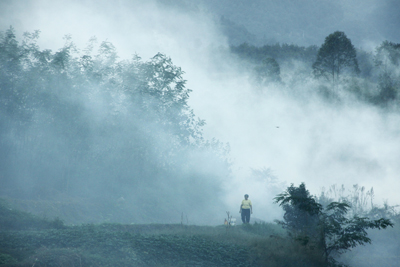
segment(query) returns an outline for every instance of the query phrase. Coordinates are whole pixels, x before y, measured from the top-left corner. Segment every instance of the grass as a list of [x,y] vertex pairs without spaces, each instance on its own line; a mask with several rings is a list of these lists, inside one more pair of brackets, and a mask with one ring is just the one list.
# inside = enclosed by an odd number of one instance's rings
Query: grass
[[10,208],[4,201],[0,201],[0,267],[81,266],[168,266],[297,266],[320,266],[311,253],[289,239],[283,229],[276,224],[268,223],[245,225],[240,225],[228,228],[224,225],[218,226],[202,226],[178,224],[121,224],[113,223],[70,225],[64,225],[60,219],[49,220]]
[[0,266],[56,266],[188,266],[252,266],[249,250],[245,243],[241,244],[232,243],[227,239],[220,239],[230,235],[221,227],[206,227],[171,225],[135,225],[102,224],[98,225],[86,225],[65,227],[60,229],[0,231],[0,252],[2,256]]

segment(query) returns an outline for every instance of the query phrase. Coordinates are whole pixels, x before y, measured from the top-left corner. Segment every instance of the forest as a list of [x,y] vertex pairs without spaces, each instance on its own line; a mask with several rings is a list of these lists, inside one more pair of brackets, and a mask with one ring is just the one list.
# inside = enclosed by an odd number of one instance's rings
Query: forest
[[[230,154],[230,144],[218,139],[204,137],[203,130],[207,122],[197,116],[189,103],[192,92],[185,79],[185,73],[167,54],[159,53],[145,61],[136,53],[129,59],[121,59],[113,43],[90,38],[85,48],[77,47],[69,34],[64,37],[64,46],[55,51],[39,47],[40,31],[26,32],[21,39],[11,26],[0,33],[0,227],[0,266],[347,266],[374,266],[378,263],[390,265],[398,260],[398,225],[400,218],[395,206],[374,204],[374,192],[357,185],[350,194],[333,186],[330,191],[311,194],[303,182],[298,186],[280,187],[272,200],[283,209],[283,220],[233,226],[221,225],[225,210],[212,205],[220,202],[225,181],[233,176],[233,160]],[[247,74],[248,81],[261,96],[276,90],[306,101],[312,98],[333,106],[361,103],[381,111],[400,112],[400,44],[385,40],[371,52],[356,49],[345,32],[336,31],[327,35],[321,46],[299,46],[295,44],[278,43],[259,46],[247,43],[221,48],[234,59],[236,69]],[[361,245],[368,245],[376,240],[382,246],[390,244],[392,253],[380,255],[371,252],[368,261],[349,251]],[[298,91],[305,83],[307,91]]]
[[[25,34],[22,43],[18,43],[12,28],[1,35],[1,143],[2,195],[48,200],[60,197],[97,200],[104,204],[100,211],[87,207],[94,215],[94,221],[108,221],[107,217],[117,219],[113,213],[116,209],[121,214],[127,205],[141,200],[144,204],[136,207],[136,222],[165,222],[166,216],[178,218],[183,210],[199,208],[204,204],[199,198],[209,197],[209,202],[216,199],[221,178],[229,174],[229,163],[225,154],[229,148],[216,140],[205,140],[202,136],[203,121],[197,118],[187,103],[191,89],[186,88],[182,70],[173,64],[170,58],[162,54],[157,54],[147,62],[143,62],[138,55],[131,60],[117,61],[117,54],[111,42],[102,42],[98,48],[98,54],[91,55],[92,43],[83,51],[83,55],[74,55],[78,51],[67,37],[65,46],[58,51],[40,50],[36,43],[39,32]],[[169,213],[165,199],[174,200],[185,205],[173,215]],[[188,194],[179,194],[180,189]],[[73,214],[69,222],[74,223]],[[173,188],[178,183],[180,188]]]
[[284,44],[266,45],[258,47],[244,43],[238,46],[231,46],[231,51],[235,54],[249,62],[248,68],[252,68],[255,80],[259,82],[282,82],[280,65],[288,66],[295,61],[299,61],[305,64],[304,70],[305,74],[310,76],[321,82],[315,90],[325,95],[331,101],[340,100],[340,94],[352,95],[356,100],[362,101],[385,108],[398,106],[399,74],[400,44],[385,41],[377,47],[374,53],[364,51],[360,49],[355,49],[351,42],[343,32],[336,32],[326,37],[324,44],[320,48],[316,46],[303,47],[291,44]]

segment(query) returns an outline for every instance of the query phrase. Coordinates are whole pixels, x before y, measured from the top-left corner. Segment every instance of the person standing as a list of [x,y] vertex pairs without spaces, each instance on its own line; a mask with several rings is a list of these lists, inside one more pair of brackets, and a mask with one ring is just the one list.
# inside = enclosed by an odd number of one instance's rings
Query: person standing
[[241,218],[243,223],[249,223],[250,221],[250,214],[252,214],[252,204],[251,200],[248,199],[249,195],[247,194],[245,194],[244,197],[245,198],[242,202],[240,206],[240,210],[239,213],[241,213]]

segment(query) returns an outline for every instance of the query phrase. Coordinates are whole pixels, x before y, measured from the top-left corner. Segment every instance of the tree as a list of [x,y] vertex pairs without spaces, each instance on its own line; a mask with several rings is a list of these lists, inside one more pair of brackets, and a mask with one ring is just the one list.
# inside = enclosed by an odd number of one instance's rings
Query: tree
[[389,226],[393,227],[393,223],[388,219],[382,218],[375,220],[371,220],[366,217],[362,217],[354,216],[350,218],[346,216],[350,206],[348,203],[332,202],[324,208],[321,204],[316,201],[306,188],[303,182],[298,188],[292,184],[286,191],[274,198],[275,202],[282,206],[285,211],[284,220],[280,222],[291,234],[295,233],[294,238],[310,248],[318,250],[326,266],[337,266],[337,262],[332,255],[334,254],[339,255],[359,245],[363,245],[372,242],[366,231],[368,229],[384,229]]
[[314,198],[310,194],[306,188],[304,182],[298,187],[296,187],[292,184],[284,193],[280,194],[275,198],[275,202],[280,204],[285,212],[284,217],[284,222],[281,222],[284,227],[297,237],[306,235],[310,235],[314,230],[318,222],[318,215],[322,209],[322,205],[316,202]]
[[376,54],[374,59],[376,67],[379,69],[378,84],[379,95],[378,96],[377,102],[386,103],[397,98],[398,90],[400,83],[400,78],[398,72],[398,68],[400,64],[400,44],[396,44],[388,41],[384,41],[376,50]]
[[8,115],[12,115],[16,117],[26,115],[17,107],[20,105],[24,105],[25,99],[22,97],[23,91],[18,85],[20,76],[21,76],[23,51],[18,45],[18,44],[14,30],[11,26],[4,34],[0,31],[0,113],[4,111]]
[[[57,51],[42,50],[37,44],[40,32],[26,33],[20,44],[11,27],[7,32],[0,32],[0,174],[1,192],[21,193],[32,198],[56,196],[60,192],[72,197],[82,196],[109,203],[123,196],[128,201],[146,203],[135,207],[135,212],[126,212],[113,219],[121,221],[170,220],[169,203],[161,200],[178,199],[181,211],[205,208],[204,195],[210,201],[216,201],[222,178],[229,175],[228,154],[229,150],[216,140],[203,139],[202,132],[204,122],[195,115],[188,102],[191,90],[187,88],[183,70],[174,64],[170,58],[160,53],[147,61],[143,61],[136,55],[131,59],[118,60],[117,50],[108,40],[94,47],[96,39],[91,38],[88,47],[83,50],[77,49],[69,36],[65,38],[65,45]],[[111,205],[96,214],[112,214],[120,212]],[[128,217],[135,214],[139,209],[143,217]],[[22,184],[33,185],[29,189]],[[179,194],[182,190],[190,194]]]
[[325,38],[325,41],[318,51],[317,58],[315,62],[312,67],[313,68],[313,72],[316,77],[323,77],[330,81],[334,84],[340,79],[340,75],[346,70],[349,70],[357,74],[360,72],[356,56],[356,50],[352,44],[350,39],[348,39],[344,32],[336,31]]
[[261,64],[255,68],[256,76],[257,74],[257,79],[261,84],[265,84],[269,82],[281,82],[280,71],[280,67],[278,63],[274,58],[268,57],[263,60]]

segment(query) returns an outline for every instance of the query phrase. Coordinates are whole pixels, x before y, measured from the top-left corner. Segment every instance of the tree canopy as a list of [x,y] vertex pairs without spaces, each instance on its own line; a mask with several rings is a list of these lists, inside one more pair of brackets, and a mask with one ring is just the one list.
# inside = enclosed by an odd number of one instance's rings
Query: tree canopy
[[347,37],[344,32],[337,31],[325,37],[325,41],[319,49],[318,51],[317,58],[313,65],[313,72],[316,77],[323,77],[332,82],[333,83],[337,82],[340,78],[344,71],[349,70],[354,73],[358,74],[360,72],[357,60],[356,51],[350,40]]
[[400,74],[398,70],[400,63],[400,44],[384,41],[376,50],[376,54],[374,58],[375,64],[379,71],[378,78],[378,86],[379,94],[377,98],[377,102],[382,103],[386,103],[395,100],[398,96],[400,85]]
[[276,60],[273,58],[265,58],[260,65],[256,66],[255,69],[256,75],[256,79],[259,83],[264,84],[268,83],[269,82],[279,82],[281,81],[280,72],[280,67]]
[[[0,174],[2,194],[21,194],[30,198],[52,198],[64,194],[69,197],[84,197],[98,200],[106,206],[98,214],[103,217],[118,211],[116,200],[122,196],[126,203],[134,203],[140,199],[144,205],[125,205],[124,209],[135,208],[142,212],[140,217],[134,217],[136,221],[167,221],[171,210],[167,200],[180,202],[177,213],[208,205],[202,200],[217,201],[221,178],[229,175],[229,165],[227,159],[228,147],[216,140],[205,140],[202,135],[203,120],[197,118],[188,103],[191,90],[187,88],[183,70],[168,57],[160,52],[145,62],[137,54],[130,59],[119,60],[115,46],[107,41],[98,43],[93,37],[84,49],[77,48],[70,37],[66,36],[64,46],[57,51],[41,50],[37,44],[40,32],[25,33],[22,42],[18,42],[14,30],[11,28],[0,34]],[[121,220],[133,220],[125,217],[120,212]],[[124,215],[135,216],[131,212]],[[114,221],[119,220],[115,214]]]
[[350,207],[349,203],[333,202],[324,207],[316,201],[315,197],[311,196],[304,183],[296,187],[292,184],[286,191],[274,198],[275,202],[279,204],[285,210],[284,220],[280,222],[292,235],[295,239],[311,249],[319,251],[320,254],[327,266],[336,266],[337,262],[334,257],[351,249],[359,245],[363,245],[372,242],[368,236],[367,229],[384,229],[389,226],[393,227],[393,223],[388,219],[383,218],[372,220],[366,217],[362,217],[354,216],[350,218],[346,215]]

